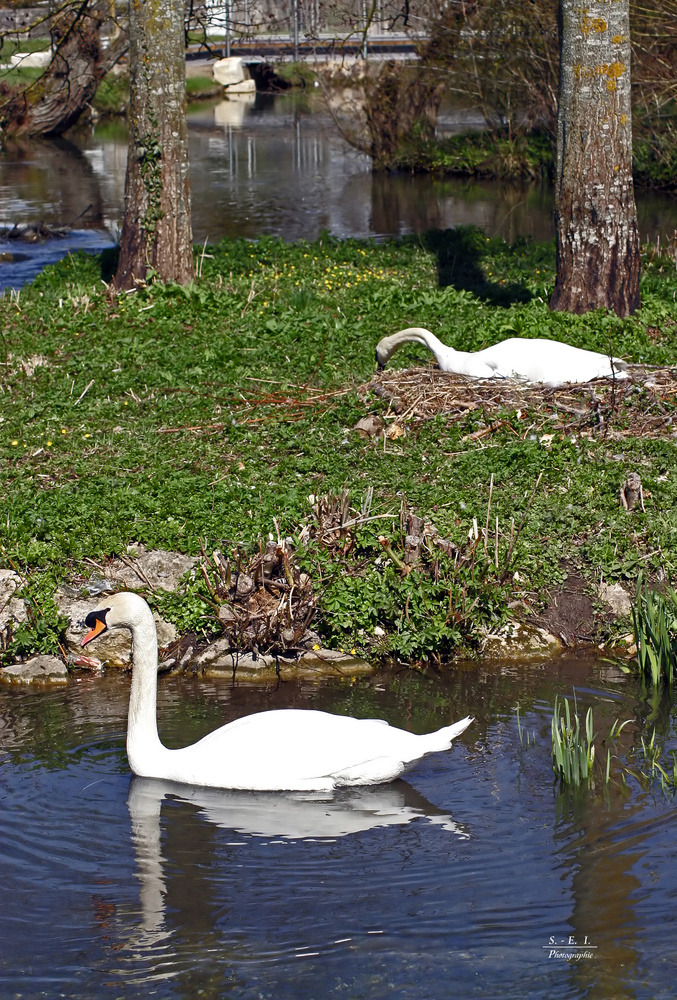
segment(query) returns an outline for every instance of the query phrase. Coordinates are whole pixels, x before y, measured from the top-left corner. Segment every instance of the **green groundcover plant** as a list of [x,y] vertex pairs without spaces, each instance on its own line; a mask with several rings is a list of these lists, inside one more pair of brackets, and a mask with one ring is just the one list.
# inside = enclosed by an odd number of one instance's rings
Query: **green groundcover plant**
[[[546,591],[573,566],[591,581],[635,581],[638,571],[671,579],[677,565],[677,481],[673,432],[648,437],[612,419],[597,435],[554,430],[547,443],[529,429],[529,412],[472,412],[452,424],[442,415],[418,421],[397,441],[360,436],[353,427],[366,413],[385,415],[388,403],[369,392],[375,344],[384,335],[410,325],[424,325],[454,347],[473,351],[508,336],[551,337],[646,364],[673,365],[677,314],[674,259],[645,248],[641,311],[627,321],[601,312],[580,316],[550,313],[547,305],[554,278],[554,246],[523,241],[511,246],[470,229],[377,242],[323,238],[314,243],[230,240],[196,251],[196,280],[186,287],[150,283],[132,294],[113,297],[106,286],[114,267],[113,255],[67,257],[18,294],[7,292],[1,300],[0,467],[1,564],[31,574],[48,572],[55,583],[137,543],[193,553],[256,543],[274,533],[297,539],[310,514],[310,496],[348,494],[356,510],[369,490],[376,534],[360,536],[331,572],[332,550],[308,551],[304,556],[319,593],[315,625],[331,645],[416,659],[479,646],[482,634],[505,620],[508,604],[536,610]],[[490,521],[496,536],[478,563],[401,572],[398,518],[404,497],[409,509],[433,521],[439,535],[463,553],[473,528]],[[619,485],[628,468],[640,471],[646,503],[629,517],[618,502]],[[431,362],[425,350],[407,346],[389,363],[396,368]],[[478,421],[495,420],[496,430],[477,437]],[[380,535],[389,539],[394,558],[384,558]],[[669,418],[673,396],[660,402]]]

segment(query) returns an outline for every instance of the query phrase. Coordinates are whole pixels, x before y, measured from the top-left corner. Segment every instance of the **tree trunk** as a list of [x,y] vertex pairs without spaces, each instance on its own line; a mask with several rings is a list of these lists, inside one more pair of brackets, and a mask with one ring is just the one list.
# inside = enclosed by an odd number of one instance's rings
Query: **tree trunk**
[[623,317],[639,308],[640,253],[632,175],[632,138],[630,84],[629,0],[591,0],[583,7],[578,0],[560,0],[560,65],[555,222],[557,234],[557,276],[550,309],[581,313],[597,308],[608,308]]
[[85,0],[76,8],[68,8],[56,14],[50,29],[54,54],[49,66],[41,77],[19,94],[12,95],[0,108],[3,137],[48,135],[61,135],[75,124],[92,99],[102,78],[117,62],[127,49],[126,36],[120,38],[104,52],[100,44],[100,29],[110,15],[110,3],[90,3]]
[[125,212],[120,244],[120,258],[113,284],[117,289],[129,289],[145,279],[152,270],[161,281],[189,282],[193,276],[192,240],[188,162],[183,0],[131,0],[129,24],[130,44],[130,89],[129,140],[125,195]]

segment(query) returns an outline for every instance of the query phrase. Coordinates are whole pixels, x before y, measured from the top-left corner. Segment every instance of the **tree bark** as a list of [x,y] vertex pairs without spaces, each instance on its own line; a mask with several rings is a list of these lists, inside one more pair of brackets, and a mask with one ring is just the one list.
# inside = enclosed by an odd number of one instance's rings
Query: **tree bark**
[[110,4],[84,0],[79,4],[65,8],[55,14],[50,30],[54,52],[50,65],[41,77],[19,94],[13,95],[0,106],[0,118],[4,137],[61,135],[75,124],[92,99],[102,79],[127,50],[127,38],[122,36],[104,52],[100,44],[100,28],[110,16]]
[[131,0],[129,23],[130,47],[130,87],[129,140],[125,195],[125,213],[120,242],[120,259],[113,286],[119,289],[128,289],[147,278],[151,270],[163,282],[189,283],[193,276],[192,240],[188,164],[184,30],[184,6],[182,0]]
[[630,88],[629,0],[591,0],[583,7],[579,0],[560,0],[560,65],[555,222],[557,238],[557,278],[549,308],[579,313],[605,307],[623,317],[639,308],[640,251],[632,175],[632,134]]

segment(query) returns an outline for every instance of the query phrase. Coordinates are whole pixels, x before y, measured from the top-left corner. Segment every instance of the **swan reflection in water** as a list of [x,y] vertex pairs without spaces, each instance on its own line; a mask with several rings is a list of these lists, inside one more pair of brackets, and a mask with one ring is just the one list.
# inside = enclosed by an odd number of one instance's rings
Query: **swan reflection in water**
[[[167,839],[162,836],[162,808],[164,800],[194,806],[207,823],[236,834],[271,839],[271,845],[287,841],[316,841],[330,843],[347,836],[387,827],[407,825],[416,820],[436,825],[458,838],[467,839],[469,835],[467,828],[433,805],[407,782],[400,780],[381,786],[366,786],[330,792],[255,792],[200,788],[154,779],[134,777],[131,783],[128,801],[135,852],[141,886],[141,933],[159,940],[163,937],[164,910],[167,891],[164,863],[176,860],[165,856]],[[214,841],[208,837],[212,855],[215,848]],[[200,858],[206,865],[212,858]]]

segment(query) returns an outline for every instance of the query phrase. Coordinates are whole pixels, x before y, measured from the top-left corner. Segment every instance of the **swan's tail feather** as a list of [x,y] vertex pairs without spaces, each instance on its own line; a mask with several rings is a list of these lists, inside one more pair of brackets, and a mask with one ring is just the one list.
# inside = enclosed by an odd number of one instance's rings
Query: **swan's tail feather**
[[426,753],[444,750],[449,748],[453,740],[458,736],[474,721],[474,717],[468,716],[463,719],[426,736]]

